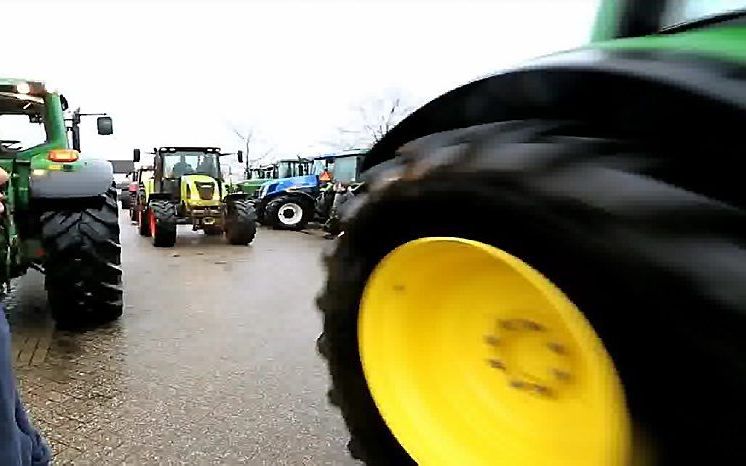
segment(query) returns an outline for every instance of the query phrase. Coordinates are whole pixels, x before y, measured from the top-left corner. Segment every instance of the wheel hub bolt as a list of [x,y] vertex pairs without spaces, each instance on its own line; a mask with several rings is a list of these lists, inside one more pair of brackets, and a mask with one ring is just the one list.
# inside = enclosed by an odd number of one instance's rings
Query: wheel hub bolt
[[547,345],[550,350],[555,353],[558,354],[562,355],[566,354],[566,350],[564,346],[559,343],[555,342],[549,342]]
[[494,359],[490,359],[489,358],[488,363],[492,368],[500,369],[501,370],[505,370],[506,368],[503,362],[499,360]]
[[487,335],[486,337],[485,335],[485,343],[491,346],[497,346],[499,342],[499,339],[495,336],[491,335]]
[[536,384],[532,387],[537,394],[545,396],[549,396],[553,394],[550,388],[542,385]]
[[517,389],[522,389],[526,388],[526,384],[522,381],[518,380],[513,380],[510,382],[510,386]]

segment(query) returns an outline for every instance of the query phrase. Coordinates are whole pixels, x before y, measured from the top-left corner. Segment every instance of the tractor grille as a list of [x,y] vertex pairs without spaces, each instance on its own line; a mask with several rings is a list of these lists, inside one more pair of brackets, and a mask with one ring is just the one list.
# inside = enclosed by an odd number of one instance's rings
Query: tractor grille
[[195,182],[196,187],[201,200],[212,200],[213,198],[215,186],[213,182]]

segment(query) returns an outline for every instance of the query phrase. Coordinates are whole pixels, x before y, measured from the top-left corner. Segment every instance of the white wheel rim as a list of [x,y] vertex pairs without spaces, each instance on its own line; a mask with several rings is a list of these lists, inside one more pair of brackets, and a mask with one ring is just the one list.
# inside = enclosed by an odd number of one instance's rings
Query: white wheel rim
[[278,218],[281,223],[285,225],[293,225],[298,224],[301,220],[303,216],[303,210],[301,206],[295,203],[286,203],[281,206],[278,211]]

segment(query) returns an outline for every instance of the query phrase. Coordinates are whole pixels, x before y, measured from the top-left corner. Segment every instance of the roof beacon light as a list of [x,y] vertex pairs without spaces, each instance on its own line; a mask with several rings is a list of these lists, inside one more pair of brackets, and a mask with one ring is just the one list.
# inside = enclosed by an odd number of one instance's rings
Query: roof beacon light
[[16,85],[16,89],[19,94],[28,94],[31,92],[31,88],[29,84],[25,82],[20,82]]

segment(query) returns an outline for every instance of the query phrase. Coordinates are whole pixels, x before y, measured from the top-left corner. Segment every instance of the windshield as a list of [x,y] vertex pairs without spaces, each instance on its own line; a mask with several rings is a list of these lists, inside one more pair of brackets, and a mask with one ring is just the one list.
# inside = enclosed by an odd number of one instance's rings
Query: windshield
[[336,159],[333,174],[334,181],[345,183],[355,182],[357,179],[357,174],[359,157],[355,156],[350,157],[344,157]]
[[662,27],[668,27],[683,23],[686,23],[743,9],[746,9],[746,0],[677,0],[669,2],[663,17]]
[[178,178],[185,175],[196,174],[206,175],[215,178],[220,178],[220,173],[216,154],[210,154],[202,152],[193,152],[179,151],[177,152],[164,154],[163,161],[163,173],[164,178]]
[[333,160],[318,159],[313,161],[311,173],[318,176],[322,174],[326,170],[333,171],[333,164],[334,164]]
[[292,163],[288,162],[280,162],[278,168],[278,177],[281,178],[286,178],[294,176],[293,174]]
[[41,121],[39,115],[42,111],[43,104],[25,96],[2,93],[0,97],[0,152],[13,152],[30,148],[46,142],[46,135],[43,125],[31,121]]
[[285,178],[298,176],[302,176],[308,174],[308,163],[300,161],[283,161],[279,163],[279,167],[278,178]]
[[250,169],[248,179],[259,179],[266,178],[266,170],[264,169]]

